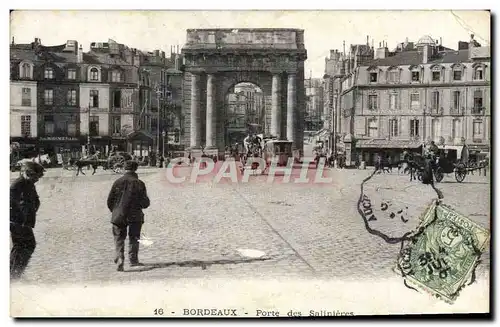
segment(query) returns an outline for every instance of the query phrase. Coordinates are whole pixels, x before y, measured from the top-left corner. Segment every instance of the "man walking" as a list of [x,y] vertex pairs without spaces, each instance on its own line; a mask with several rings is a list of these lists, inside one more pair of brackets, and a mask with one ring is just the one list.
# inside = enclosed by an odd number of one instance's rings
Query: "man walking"
[[12,243],[12,247],[10,257],[10,273],[11,279],[17,279],[22,276],[35,249],[36,243],[33,231],[36,221],[36,213],[39,208],[40,204],[39,198],[34,184],[43,176],[45,169],[40,164],[33,162],[24,162],[21,168],[21,175],[11,184],[10,191],[10,228]]
[[144,216],[142,209],[148,208],[150,204],[145,185],[138,177],[136,171],[138,167],[138,163],[134,161],[126,161],[124,166],[125,172],[124,176],[115,181],[108,196],[107,203],[108,208],[112,214],[111,220],[116,252],[115,260],[114,261],[117,266],[117,271],[124,271],[124,253],[125,241],[128,228],[129,244],[129,249],[128,251],[130,266],[142,266],[138,259],[139,242],[142,225],[144,222]]

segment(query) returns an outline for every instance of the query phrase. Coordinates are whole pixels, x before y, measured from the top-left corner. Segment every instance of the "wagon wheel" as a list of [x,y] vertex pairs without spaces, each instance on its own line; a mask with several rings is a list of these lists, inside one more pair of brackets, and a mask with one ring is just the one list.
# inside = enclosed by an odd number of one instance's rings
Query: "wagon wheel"
[[434,173],[434,174],[436,181],[437,182],[441,182],[443,180],[444,176],[444,174],[441,168],[442,167],[438,167]]
[[457,182],[463,182],[467,174],[467,170],[466,168],[463,164],[459,164],[455,169],[455,177]]

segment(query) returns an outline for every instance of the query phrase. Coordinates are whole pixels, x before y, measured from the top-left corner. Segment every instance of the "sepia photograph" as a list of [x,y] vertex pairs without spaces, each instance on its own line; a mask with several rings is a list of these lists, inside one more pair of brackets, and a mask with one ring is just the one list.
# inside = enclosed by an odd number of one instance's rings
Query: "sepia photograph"
[[10,263],[10,316],[14,318],[57,317],[224,318],[355,318],[360,316],[457,317],[463,314],[491,319],[491,202],[492,104],[491,11],[480,10],[11,10],[9,15]]

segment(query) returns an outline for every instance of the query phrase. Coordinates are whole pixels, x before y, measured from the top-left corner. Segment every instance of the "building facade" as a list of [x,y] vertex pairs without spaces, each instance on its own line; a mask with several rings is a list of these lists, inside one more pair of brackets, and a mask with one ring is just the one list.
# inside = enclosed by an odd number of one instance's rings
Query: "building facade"
[[344,135],[351,134],[356,141],[356,151],[350,159],[364,161],[371,165],[377,155],[389,156],[396,160],[404,149],[417,149],[426,142],[434,141],[440,146],[449,148],[467,145],[472,149],[488,150],[490,142],[490,47],[482,47],[472,38],[469,43],[460,42],[458,50],[448,49],[428,36],[422,38],[414,45],[407,42],[400,44],[395,52],[390,52],[385,45],[375,49],[372,60],[357,66],[343,78],[340,104],[341,112],[340,133]]
[[322,79],[315,78],[311,78],[304,81],[305,86],[306,98],[305,126],[305,130],[312,131],[316,131],[322,129],[325,121],[329,113],[325,112],[323,93],[323,83]]

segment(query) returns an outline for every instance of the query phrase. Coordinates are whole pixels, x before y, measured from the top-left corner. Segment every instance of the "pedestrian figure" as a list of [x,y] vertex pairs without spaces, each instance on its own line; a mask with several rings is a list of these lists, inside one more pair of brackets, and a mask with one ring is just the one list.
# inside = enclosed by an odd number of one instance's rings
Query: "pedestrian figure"
[[21,277],[24,272],[35,249],[36,243],[33,231],[36,221],[36,213],[39,208],[40,204],[39,198],[34,184],[43,176],[45,170],[42,165],[34,162],[23,162],[21,169],[20,177],[15,180],[11,185],[10,190],[10,228],[12,243],[13,244],[10,255],[10,273],[11,279],[17,279]]
[[124,167],[125,172],[124,176],[115,181],[108,196],[107,203],[108,208],[112,214],[111,220],[116,252],[114,261],[117,266],[117,271],[124,271],[124,254],[125,240],[127,236],[127,228],[129,239],[129,248],[128,252],[129,260],[131,266],[141,266],[138,257],[140,235],[142,226],[144,222],[144,216],[142,209],[148,208],[150,204],[145,184],[138,177],[136,173],[138,167],[138,163],[134,161],[126,161]]

